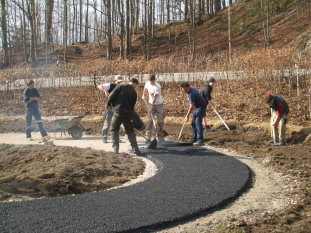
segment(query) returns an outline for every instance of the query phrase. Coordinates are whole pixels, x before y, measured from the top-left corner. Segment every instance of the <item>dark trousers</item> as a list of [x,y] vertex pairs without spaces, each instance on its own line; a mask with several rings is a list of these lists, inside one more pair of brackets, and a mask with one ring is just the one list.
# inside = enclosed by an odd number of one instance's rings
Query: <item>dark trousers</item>
[[112,119],[111,129],[112,135],[113,147],[118,148],[119,148],[119,132],[121,124],[123,124],[126,133],[133,149],[137,149],[138,147],[136,139],[136,134],[135,136],[134,130],[131,119],[131,114],[125,115],[121,115],[117,113],[114,113]]
[[26,114],[25,112],[26,117],[25,126],[26,137],[29,138],[31,138],[31,131],[32,117],[34,116],[35,119],[39,128],[40,134],[41,132],[42,137],[47,136],[47,134],[45,130],[41,121],[41,116],[39,112],[38,108],[26,108]]
[[202,120],[206,111],[206,106],[202,106],[204,107],[199,107],[194,110],[192,118],[192,129],[193,141],[196,142],[196,141],[200,142],[204,142],[203,135],[203,133]]

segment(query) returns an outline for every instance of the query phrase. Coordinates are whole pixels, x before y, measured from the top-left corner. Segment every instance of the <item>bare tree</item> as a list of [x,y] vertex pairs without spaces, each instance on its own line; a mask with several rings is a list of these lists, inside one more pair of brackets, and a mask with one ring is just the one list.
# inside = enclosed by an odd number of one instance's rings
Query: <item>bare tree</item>
[[269,0],[267,0],[265,1],[265,5],[263,4],[263,0],[260,1],[260,2],[262,23],[263,31],[263,35],[266,48],[268,48],[269,47],[271,42],[270,23],[270,4]]
[[63,0],[64,14],[64,22],[63,37],[64,53],[64,60],[66,63],[67,59],[67,43],[68,27],[68,23],[67,14],[68,16],[67,7],[67,0]]
[[106,11],[107,21],[107,47],[107,57],[110,61],[112,58],[112,25],[111,20],[112,22],[111,5],[111,0],[103,0],[104,2],[105,7]]
[[9,65],[9,56],[8,49],[7,32],[7,19],[6,6],[6,2],[5,0],[1,0],[1,19],[2,37],[2,44],[4,52],[4,55],[3,64],[5,67]]
[[229,1],[228,10],[228,51],[229,59],[229,63],[231,63],[232,59],[232,54],[231,39],[231,6],[232,2]]
[[86,10],[85,21],[85,42],[87,42],[88,44],[89,40],[89,34],[88,36],[89,30],[89,0],[87,0]]
[[188,19],[188,0],[184,0],[184,21],[187,21]]
[[131,42],[130,38],[131,39],[130,21],[130,1],[128,0],[126,0],[126,40],[125,57],[128,59],[130,59],[130,54]]
[[125,25],[124,20],[124,12],[123,1],[119,1],[117,2],[118,4],[118,9],[120,20],[120,32],[119,36],[120,40],[120,58],[124,58],[124,40],[125,28],[124,23]]
[[46,52],[46,65],[48,62],[48,57],[50,46],[50,44],[52,40],[52,33],[51,35],[52,24],[53,14],[54,0],[45,0],[45,34]]
[[83,22],[82,24],[83,16],[83,0],[80,0],[79,5],[80,20],[79,21],[80,26],[79,39],[80,43],[82,40],[82,32]]

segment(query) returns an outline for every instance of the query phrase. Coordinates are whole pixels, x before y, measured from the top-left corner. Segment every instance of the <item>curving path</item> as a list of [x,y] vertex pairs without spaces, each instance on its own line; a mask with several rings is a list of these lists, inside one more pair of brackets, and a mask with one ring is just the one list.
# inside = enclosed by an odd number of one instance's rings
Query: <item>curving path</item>
[[210,150],[191,147],[181,148],[161,148],[155,151],[147,153],[149,158],[157,165],[159,171],[156,175],[141,183],[126,187],[107,191],[71,196],[48,198],[22,202],[0,203],[0,232],[93,232],[123,232],[144,231],[163,227],[193,218],[223,206],[243,192],[247,187],[251,179],[250,171],[247,166],[235,159]]

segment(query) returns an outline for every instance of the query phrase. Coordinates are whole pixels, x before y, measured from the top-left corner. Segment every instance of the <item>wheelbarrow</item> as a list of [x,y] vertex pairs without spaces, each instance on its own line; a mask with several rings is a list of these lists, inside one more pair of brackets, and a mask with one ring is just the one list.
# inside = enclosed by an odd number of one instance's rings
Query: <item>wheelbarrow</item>
[[80,139],[82,136],[85,129],[83,127],[80,123],[80,120],[85,116],[81,115],[79,116],[74,116],[67,119],[58,119],[53,121],[53,122],[55,133],[58,131],[62,132],[61,133],[61,138],[63,132],[66,137],[66,131],[74,139]]

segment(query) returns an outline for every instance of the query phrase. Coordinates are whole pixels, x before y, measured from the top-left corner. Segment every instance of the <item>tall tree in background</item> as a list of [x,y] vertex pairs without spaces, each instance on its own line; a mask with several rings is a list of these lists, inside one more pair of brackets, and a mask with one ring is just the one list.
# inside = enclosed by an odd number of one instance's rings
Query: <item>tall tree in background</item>
[[215,14],[217,14],[221,9],[221,0],[214,0],[214,4]]
[[88,44],[89,40],[89,0],[87,0],[86,10],[85,21],[85,42],[87,42]]
[[188,0],[184,0],[184,21],[187,21],[188,19]]
[[83,0],[80,0],[79,5],[80,20],[79,21],[80,26],[79,39],[80,43],[82,40],[82,34],[83,22],[82,24],[83,16]]
[[112,25],[111,20],[112,22],[111,5],[111,0],[103,0],[105,5],[107,20],[107,53],[107,57],[110,61],[112,58]]
[[28,0],[30,1],[26,1],[27,13],[27,17],[30,23],[31,36],[30,51],[30,56],[32,65],[36,65],[37,61],[37,53],[36,28],[36,18],[35,1],[33,0]]
[[119,16],[120,20],[120,32],[119,36],[120,40],[120,58],[123,59],[124,57],[124,36],[125,32],[124,13],[123,1],[117,1],[118,7]]
[[130,19],[130,1],[128,0],[126,0],[126,40],[125,57],[128,59],[130,59],[131,40],[131,36]]
[[48,62],[48,55],[50,47],[50,44],[52,40],[52,33],[51,35],[52,24],[53,14],[54,0],[45,0],[45,34],[46,52],[46,65]]
[[228,10],[228,49],[229,63],[231,63],[232,59],[232,54],[231,39],[231,9],[232,1],[229,1]]
[[63,0],[64,12],[64,23],[63,36],[64,52],[64,59],[65,63],[67,59],[67,43],[68,27],[68,22],[67,18],[68,14],[67,9],[67,0]]
[[265,4],[264,5],[263,0],[260,1],[261,10],[261,14],[262,22],[263,32],[264,40],[266,48],[268,48],[270,45],[271,41],[271,37],[270,20],[270,4],[269,0],[265,0]]
[[7,17],[6,8],[6,2],[5,0],[1,0],[1,19],[2,37],[2,44],[4,52],[4,56],[3,63],[4,66],[8,66],[9,64],[9,55],[8,50],[7,33],[7,20],[6,15]]

